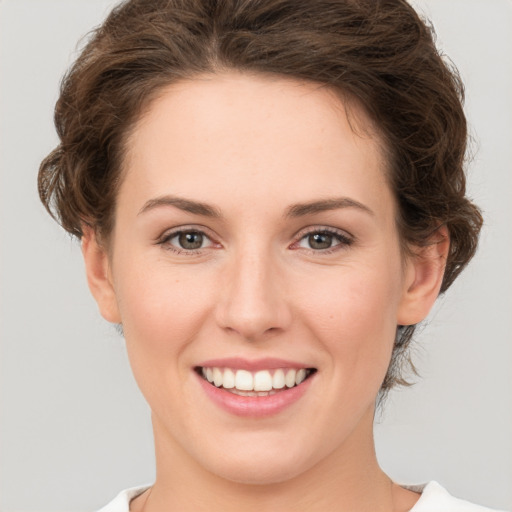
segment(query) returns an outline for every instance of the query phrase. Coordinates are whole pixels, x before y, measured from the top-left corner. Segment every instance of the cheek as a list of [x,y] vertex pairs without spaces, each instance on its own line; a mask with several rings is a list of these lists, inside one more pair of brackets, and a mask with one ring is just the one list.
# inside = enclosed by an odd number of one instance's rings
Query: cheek
[[179,414],[176,408],[186,407],[182,390],[190,385],[191,375],[189,361],[189,348],[197,337],[208,311],[211,300],[209,287],[198,285],[201,281],[196,274],[179,272],[164,263],[143,261],[138,263],[134,258],[126,268],[119,267],[119,285],[116,289],[128,356],[134,377],[142,393],[156,415],[174,415]]
[[374,375],[378,385],[384,376],[388,366],[395,337],[397,310],[400,299],[400,268],[384,268],[380,265],[366,268],[357,270],[350,268],[339,269],[337,275],[328,280],[329,286],[327,290],[312,279],[308,287],[309,292],[303,295],[303,317],[331,358],[335,372],[343,373],[343,381],[349,376],[355,382],[367,382],[370,375]]
[[163,262],[134,262],[127,268],[120,268],[121,277],[116,292],[128,349],[138,356],[147,359],[152,358],[156,364],[163,363],[166,355],[175,355],[182,350],[195,335],[208,311],[210,301],[208,289],[201,285],[201,278],[195,274],[178,272]]

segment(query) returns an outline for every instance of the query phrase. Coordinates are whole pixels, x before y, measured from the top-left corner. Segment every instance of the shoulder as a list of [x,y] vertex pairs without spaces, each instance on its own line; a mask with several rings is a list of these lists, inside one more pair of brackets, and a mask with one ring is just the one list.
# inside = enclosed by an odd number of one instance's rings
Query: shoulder
[[470,503],[470,502],[457,498],[448,493],[448,491],[435,481],[433,481],[423,486],[403,486],[409,489],[417,492],[421,492],[421,496],[416,505],[412,508],[410,512],[498,512],[486,507]]
[[141,494],[151,486],[147,485],[127,489],[121,492],[108,504],[104,507],[97,512],[129,512],[130,502],[132,500]]

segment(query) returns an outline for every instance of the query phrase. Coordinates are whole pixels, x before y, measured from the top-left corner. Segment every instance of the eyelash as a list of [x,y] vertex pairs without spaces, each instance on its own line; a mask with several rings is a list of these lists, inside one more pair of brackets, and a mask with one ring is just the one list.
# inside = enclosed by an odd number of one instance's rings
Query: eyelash
[[[300,249],[299,244],[308,237],[314,235],[325,235],[333,237],[338,243],[330,247],[323,249],[303,248],[308,252],[316,254],[327,255],[352,245],[354,241],[352,237],[341,231],[331,228],[311,228],[307,231],[300,233],[298,239],[289,246],[292,250],[296,250]],[[201,250],[209,247],[201,247],[197,249],[186,249],[178,247],[170,243],[171,240],[184,234],[191,234],[200,235],[205,239],[209,241],[212,246],[220,246],[220,244],[213,242],[211,238],[203,230],[191,227],[182,227],[178,229],[167,233],[158,239],[157,244],[162,246],[167,250],[171,251],[177,254],[181,254],[191,256],[203,254]]]
[[158,239],[157,244],[163,246],[167,250],[171,251],[177,254],[181,254],[191,256],[202,254],[202,250],[208,247],[204,247],[196,249],[186,249],[175,246],[170,243],[171,240],[184,234],[192,234],[201,235],[205,240],[210,241],[211,246],[215,244],[207,234],[201,229],[190,227],[180,227],[180,228],[170,232],[165,233],[162,237]]
[[299,234],[298,240],[289,247],[293,248],[308,237],[314,235],[327,235],[333,237],[338,243],[326,249],[317,249],[307,248],[305,249],[311,253],[324,255],[328,255],[339,250],[342,250],[352,245],[354,241],[353,237],[342,231],[333,228],[321,227],[323,228],[313,227],[315,228],[310,228],[306,231]]

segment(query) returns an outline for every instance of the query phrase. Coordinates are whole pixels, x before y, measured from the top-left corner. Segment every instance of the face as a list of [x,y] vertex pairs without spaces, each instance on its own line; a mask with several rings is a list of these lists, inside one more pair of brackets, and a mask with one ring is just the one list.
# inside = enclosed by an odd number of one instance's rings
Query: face
[[[412,265],[402,259],[395,222],[395,203],[386,179],[386,164],[371,126],[356,105],[350,105],[350,123],[340,99],[324,87],[278,78],[231,74],[204,77],[170,86],[156,99],[130,136],[109,253],[105,263],[108,292],[94,292],[106,319],[122,323],[133,373],[152,410],[157,451],[170,451],[181,460],[228,480],[261,483],[284,481],[333,460],[347,460],[370,441],[375,399],[389,363],[397,324],[411,321],[410,292],[417,277]],[[353,130],[354,122],[366,129]]]

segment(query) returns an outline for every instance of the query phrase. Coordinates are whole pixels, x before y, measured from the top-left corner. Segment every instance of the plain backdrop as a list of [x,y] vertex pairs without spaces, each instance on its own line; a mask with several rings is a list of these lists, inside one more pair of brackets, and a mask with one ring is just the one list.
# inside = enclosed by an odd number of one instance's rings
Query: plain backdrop
[[[104,18],[113,2],[109,0],[0,0],[0,156],[1,160],[0,205],[1,250],[0,255],[1,482],[0,509],[5,512],[75,512],[99,509],[123,488],[152,481],[154,460],[149,412],[131,376],[122,338],[100,317],[86,285],[78,242],[72,240],[47,216],[37,198],[36,179],[39,162],[57,143],[52,117],[60,77],[76,55],[76,41]],[[439,45],[458,65],[467,86],[467,111],[474,140],[475,157],[469,168],[469,192],[485,212],[486,223],[479,252],[467,271],[439,302],[419,336],[414,358],[422,376],[413,388],[393,393],[376,425],[377,450],[382,465],[398,483],[421,483],[435,478],[457,496],[498,508],[512,509],[512,336],[509,324],[512,313],[512,200],[512,58],[512,3],[508,0],[421,0],[414,4],[434,21]]]

